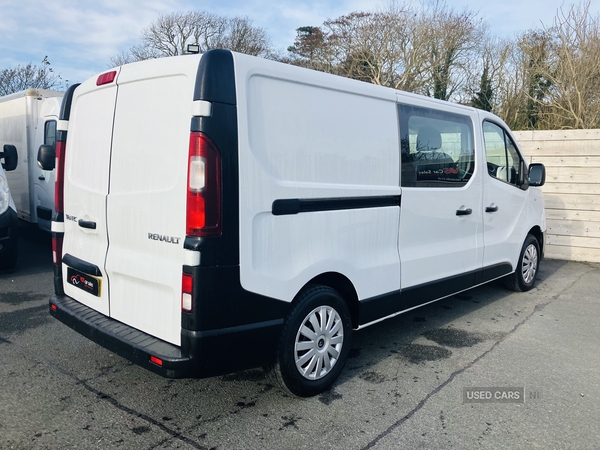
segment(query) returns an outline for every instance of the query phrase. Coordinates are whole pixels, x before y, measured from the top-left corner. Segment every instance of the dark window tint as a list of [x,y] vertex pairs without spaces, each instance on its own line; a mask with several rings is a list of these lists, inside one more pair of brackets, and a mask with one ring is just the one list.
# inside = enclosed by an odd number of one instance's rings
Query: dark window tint
[[54,146],[56,141],[56,121],[48,121],[45,123],[44,138],[44,144],[46,145],[50,145]]
[[431,109],[399,104],[399,115],[401,138],[401,152],[402,162],[401,187],[460,187],[465,185],[471,177],[475,167],[474,144],[472,121],[469,117]]

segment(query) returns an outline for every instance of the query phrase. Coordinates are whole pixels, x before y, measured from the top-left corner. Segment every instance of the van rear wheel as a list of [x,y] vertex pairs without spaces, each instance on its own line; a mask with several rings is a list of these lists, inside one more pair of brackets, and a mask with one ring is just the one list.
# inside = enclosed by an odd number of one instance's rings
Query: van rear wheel
[[517,266],[515,272],[504,279],[506,287],[517,292],[523,292],[528,291],[533,288],[536,280],[539,267],[540,255],[540,247],[538,241],[533,235],[529,234],[526,239],[521,250]]
[[301,293],[299,299],[286,320],[279,344],[276,361],[273,370],[276,381],[285,390],[296,396],[305,397],[316,395],[328,389],[338,377],[342,370],[349,352],[352,327],[350,312],[345,302],[338,292],[328,286],[311,286]]

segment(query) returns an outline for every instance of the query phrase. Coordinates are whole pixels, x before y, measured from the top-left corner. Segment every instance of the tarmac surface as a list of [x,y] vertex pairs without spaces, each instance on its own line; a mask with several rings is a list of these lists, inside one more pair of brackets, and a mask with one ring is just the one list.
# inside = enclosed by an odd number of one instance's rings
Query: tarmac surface
[[512,293],[496,282],[425,306],[355,333],[349,360],[340,378],[330,391],[310,399],[292,398],[276,388],[261,369],[201,380],[168,380],[155,375],[90,342],[48,315],[48,299],[53,290],[49,235],[25,226],[21,232],[19,264],[13,272],[0,272],[0,449],[84,449],[88,448],[157,449],[473,449],[600,449],[600,265],[552,260],[543,261],[536,287],[528,293]]

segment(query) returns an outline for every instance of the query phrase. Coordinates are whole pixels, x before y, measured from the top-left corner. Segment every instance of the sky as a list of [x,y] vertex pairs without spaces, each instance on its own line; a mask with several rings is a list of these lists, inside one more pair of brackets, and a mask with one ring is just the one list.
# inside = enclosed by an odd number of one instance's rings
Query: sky
[[[192,10],[205,11],[222,16],[248,16],[254,24],[266,30],[275,48],[284,50],[294,42],[296,28],[307,25],[320,26],[326,19],[333,19],[355,11],[372,11],[383,8],[388,4],[387,0],[170,0],[49,0],[0,0],[0,69],[31,63],[39,65],[46,55],[54,71],[68,84],[82,81],[109,68],[111,57],[127,50],[138,42],[142,31],[161,15]],[[491,34],[502,37],[511,37],[528,29],[551,25],[559,8],[566,10],[571,2],[567,0],[514,0],[490,1],[446,0],[447,5],[458,11],[468,8],[478,13],[488,25]],[[600,2],[594,0],[589,9],[595,15],[600,14]]]

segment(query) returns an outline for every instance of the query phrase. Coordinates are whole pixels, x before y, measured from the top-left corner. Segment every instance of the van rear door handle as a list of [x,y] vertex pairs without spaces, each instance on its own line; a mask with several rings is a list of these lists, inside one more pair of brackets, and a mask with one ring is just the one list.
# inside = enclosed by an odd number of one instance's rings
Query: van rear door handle
[[81,219],[78,221],[78,225],[83,228],[92,229],[96,229],[96,222],[90,221],[86,221]]
[[497,206],[492,203],[492,205],[486,207],[485,212],[494,212],[498,211],[498,206]]
[[472,209],[470,208],[466,209],[460,209],[456,211],[456,215],[459,216],[468,215],[472,214]]

